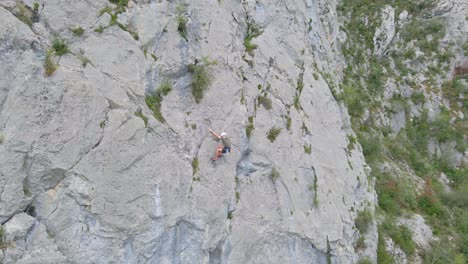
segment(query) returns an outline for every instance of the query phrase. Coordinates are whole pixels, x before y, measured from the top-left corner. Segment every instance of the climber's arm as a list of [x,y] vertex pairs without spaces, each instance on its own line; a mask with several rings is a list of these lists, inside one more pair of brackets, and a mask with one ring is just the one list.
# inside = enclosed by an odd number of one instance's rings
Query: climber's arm
[[219,139],[221,139],[221,136],[216,133],[211,129],[209,129],[209,132],[214,136]]

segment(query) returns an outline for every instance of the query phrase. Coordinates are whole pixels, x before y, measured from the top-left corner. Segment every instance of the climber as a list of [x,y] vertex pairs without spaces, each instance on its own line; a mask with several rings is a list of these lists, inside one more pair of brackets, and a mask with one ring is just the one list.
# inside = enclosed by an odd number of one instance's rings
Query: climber
[[209,132],[214,136],[220,140],[221,140],[223,145],[219,145],[216,150],[214,157],[211,159],[214,161],[221,157],[223,153],[229,154],[231,149],[231,143],[229,139],[227,138],[227,134],[224,132],[223,132],[219,135],[216,133],[211,129],[209,129]]

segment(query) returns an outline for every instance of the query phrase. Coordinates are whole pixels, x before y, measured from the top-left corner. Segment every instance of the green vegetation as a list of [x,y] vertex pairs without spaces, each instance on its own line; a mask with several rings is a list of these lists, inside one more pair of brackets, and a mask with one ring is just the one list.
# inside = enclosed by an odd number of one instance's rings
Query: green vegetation
[[58,66],[52,57],[53,57],[53,49],[48,49],[46,52],[45,56],[44,67],[46,76],[50,76],[55,72],[58,67]]
[[306,144],[302,147],[304,147],[304,151],[305,153],[310,155],[311,153],[311,148],[312,150],[311,145],[311,144]]
[[415,244],[412,238],[412,232],[407,227],[403,225],[397,226],[395,225],[393,220],[388,221],[384,222],[383,227],[383,228],[386,232],[392,239],[395,243],[397,245],[409,256],[413,254],[415,251]]
[[286,129],[289,130],[291,129],[291,125],[292,121],[290,116],[288,115],[286,118]]
[[148,117],[147,117],[143,114],[141,109],[137,110],[134,114],[136,116],[140,117],[144,122],[145,127],[147,127],[148,121]]
[[332,258],[331,249],[328,237],[327,235],[327,249],[326,253],[327,259],[327,264],[332,264]]
[[[421,214],[442,243],[433,245],[433,249],[423,252],[424,263],[453,263],[466,261],[468,250],[468,226],[465,213],[468,196],[464,187],[467,183],[467,164],[455,165],[454,157],[466,151],[466,121],[460,117],[460,113],[467,113],[466,100],[467,87],[461,77],[448,81],[442,85],[443,97],[450,102],[450,110],[442,108],[439,114],[429,116],[423,107],[427,99],[425,95],[430,96],[438,90],[439,80],[446,79],[455,50],[451,46],[441,42],[446,32],[445,22],[441,17],[428,18],[425,14],[430,12],[437,2],[432,0],[400,1],[368,0],[343,1],[337,9],[346,20],[343,27],[349,39],[341,46],[348,65],[344,70],[344,78],[337,99],[342,101],[346,105],[351,118],[352,127],[362,148],[367,162],[372,168],[370,177],[375,178],[379,204],[378,213],[384,222],[379,228],[378,255],[378,263],[395,263],[395,259],[385,251],[384,236],[390,238],[409,256],[415,253],[416,249],[411,237],[411,231],[405,227],[392,225],[397,217],[415,213]],[[408,23],[395,26],[400,38],[395,38],[386,54],[380,57],[368,53],[375,50],[373,39],[376,28],[381,26],[382,9],[389,4],[394,8],[396,17],[404,10],[409,12]],[[382,96],[387,78],[395,81],[396,86],[408,86],[415,91],[410,97],[395,94],[389,101]],[[394,114],[405,113],[406,122],[401,130],[394,132],[382,121]],[[447,193],[439,181],[440,173],[447,174],[453,192]],[[409,178],[412,173],[424,179],[425,185],[422,191]],[[427,81],[421,83],[414,78],[422,65],[431,65],[423,68],[423,73]],[[354,149],[355,142],[349,137],[348,149]],[[390,169],[382,170],[382,164],[390,164]],[[422,109],[416,115],[413,108]],[[467,52],[468,44],[462,48]],[[355,221],[360,221],[360,215]],[[456,147],[450,149],[449,145]]]
[[31,27],[33,22],[32,20],[33,14],[29,8],[22,3],[21,2],[17,4],[18,11],[16,15],[17,18],[24,23],[30,27]]
[[421,92],[416,92],[412,93],[411,97],[411,101],[415,104],[423,104],[425,101],[425,97],[423,93]]
[[5,138],[3,134],[1,132],[0,134],[0,144],[3,144]]
[[246,128],[246,133],[248,139],[249,137],[249,140],[252,134],[252,132],[255,128],[253,123],[254,119],[254,117],[253,116],[249,116],[248,119],[248,124]]
[[123,7],[127,7],[128,3],[128,0],[109,0],[109,2],[117,5]]
[[152,94],[148,95],[145,97],[145,101],[149,109],[152,110],[153,114],[156,119],[162,123],[165,123],[165,120],[160,111],[161,104],[163,100],[163,96],[166,96],[172,89],[172,85],[168,80],[164,80],[161,84]]
[[262,32],[260,30],[254,23],[251,23],[247,22],[247,30],[246,35],[244,39],[244,45],[247,53],[251,55],[251,56],[255,55],[253,51],[257,48],[257,45],[252,43],[253,38],[255,38],[261,35]]
[[357,241],[356,240],[355,248],[358,249],[365,249],[366,247],[365,240],[364,236],[361,235]]
[[104,13],[108,13],[110,14],[113,10],[111,7],[107,6],[103,8],[99,11],[99,15],[98,17],[102,16]]
[[96,32],[99,33],[103,33],[104,29],[105,28],[101,26],[93,30]]
[[316,206],[317,207],[319,203],[318,198],[318,179],[316,175],[314,177],[314,182],[313,186],[314,190],[314,206]]
[[272,127],[267,133],[267,138],[271,141],[269,142],[274,142],[281,131],[281,128]]
[[203,98],[203,94],[206,89],[211,85],[212,80],[212,76],[210,71],[208,67],[217,63],[216,61],[211,61],[205,57],[202,64],[192,64],[188,65],[188,70],[192,77],[192,94],[197,104],[200,103]]
[[186,14],[187,10],[187,6],[182,4],[176,7],[176,12],[177,16],[176,18],[178,25],[177,30],[182,38],[183,38],[187,41],[188,41],[187,34],[187,24],[188,20]]
[[257,101],[259,106],[261,105],[267,110],[271,110],[272,108],[272,103],[271,99],[269,99],[266,95],[264,96],[260,95],[257,97]]
[[347,147],[349,152],[350,151],[351,151],[355,149],[355,145],[357,141],[356,137],[355,137],[352,135],[348,135],[347,137],[349,142]]
[[277,178],[279,178],[280,175],[278,170],[276,168],[272,168],[270,175],[270,179],[274,182],[276,182]]
[[0,227],[0,250],[4,250],[7,246],[6,242],[4,240],[4,228],[2,224]]
[[82,36],[85,30],[81,27],[76,27],[74,28],[70,28],[69,30],[76,36]]
[[199,169],[199,162],[197,157],[195,157],[192,161],[193,175],[196,175]]
[[369,258],[365,258],[360,260],[356,263],[359,264],[373,264],[373,263]]
[[52,46],[54,50],[56,55],[58,56],[62,56],[69,52],[68,47],[65,41],[66,40],[60,39],[55,39],[52,44]]
[[378,232],[378,236],[377,255],[377,263],[382,264],[391,264],[395,263],[394,257],[386,251],[384,235],[383,232],[379,226]]
[[296,94],[293,99],[293,104],[294,106],[298,111],[301,110],[301,107],[299,99],[300,99],[300,96]]
[[361,234],[365,234],[368,230],[368,229],[372,222],[372,215],[369,209],[364,209],[364,210],[359,212],[355,220],[355,225]]

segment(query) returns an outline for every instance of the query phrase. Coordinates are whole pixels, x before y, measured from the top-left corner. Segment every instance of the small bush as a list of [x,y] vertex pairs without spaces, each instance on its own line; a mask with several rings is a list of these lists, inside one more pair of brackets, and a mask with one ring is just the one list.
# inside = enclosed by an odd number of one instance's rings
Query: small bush
[[347,138],[348,136],[348,140],[349,142],[347,147],[349,151],[351,151],[355,149],[355,145],[357,142],[356,136],[355,138],[353,135],[348,135]]
[[361,234],[365,234],[368,230],[369,227],[372,222],[372,215],[368,208],[364,210],[359,212],[355,220],[355,225]]
[[97,28],[93,30],[98,33],[103,33],[104,29],[104,27],[100,26]]
[[177,29],[181,37],[188,41],[187,34],[187,23],[188,21],[186,17],[181,15],[177,16],[177,21],[178,25]]
[[31,27],[33,22],[32,19],[33,15],[30,9],[23,4],[24,3],[19,3],[17,6],[18,9],[17,18],[24,23]]
[[281,131],[281,128],[278,128],[274,127],[270,129],[267,134],[267,138],[271,141],[269,142],[274,142]]
[[296,94],[293,99],[293,104],[294,106],[298,111],[301,110],[300,99],[299,101],[300,97],[300,96]]
[[255,128],[253,122],[253,116],[249,116],[248,119],[249,123],[246,128],[246,132],[247,138],[249,138],[250,139],[252,132]]
[[3,144],[5,138],[3,134],[1,132],[0,134],[0,144]]
[[276,178],[279,178],[280,175],[278,170],[276,168],[272,168],[270,175],[270,179],[274,182],[278,179]]
[[82,36],[85,30],[81,27],[76,27],[74,28],[70,28],[70,31],[76,36]]
[[415,251],[415,244],[412,238],[412,232],[406,226],[402,225],[397,227],[393,226],[392,227],[391,229],[387,230],[389,234],[392,239],[408,256],[412,255]]
[[163,95],[165,96],[169,94],[172,90],[172,85],[170,81],[166,80],[164,80],[158,88],[157,91],[158,91]]
[[[358,249],[364,249],[366,248],[365,239],[363,236],[360,236],[358,240],[356,242],[355,248]],[[362,261],[358,262],[358,263],[362,263],[360,262]],[[365,263],[367,262],[362,262]]]
[[58,66],[54,61],[52,57],[53,57],[53,51],[52,49],[48,49],[46,52],[44,64],[45,72],[46,76],[51,76],[56,70]]
[[103,8],[99,11],[99,13],[98,17],[101,17],[104,13],[108,13],[110,14],[113,10],[111,7],[107,6]]
[[161,104],[162,102],[162,98],[161,94],[157,93],[154,93],[154,94],[146,96],[145,99],[145,101],[149,109],[152,111],[155,118],[162,123],[165,123],[165,120],[160,111]]
[[377,263],[382,264],[391,264],[395,263],[394,257],[386,251],[385,242],[384,236],[382,231],[381,231],[379,226],[378,236],[377,255]]
[[253,52],[257,47],[257,45],[252,43],[253,38],[255,38],[261,35],[261,31],[260,30],[255,24],[251,23],[247,23],[247,33],[245,38],[244,39],[244,45],[247,53],[248,53],[253,56],[254,53]]
[[383,92],[384,84],[385,79],[384,78],[383,68],[378,62],[373,60],[372,62],[371,60],[369,72],[367,80],[367,87],[369,91],[372,95],[378,95],[382,93]]
[[160,111],[161,104],[163,99],[163,96],[167,95],[172,89],[172,85],[168,80],[164,80],[158,88],[150,95],[145,97],[145,101],[149,109],[153,111],[153,113],[154,117],[162,123],[165,123],[165,120]]
[[304,151],[305,153],[310,155],[311,153],[311,144],[306,144],[302,147],[304,147]]
[[177,16],[176,18],[178,25],[177,29],[181,37],[188,41],[187,34],[187,24],[188,20],[186,16],[187,8],[187,6],[183,4],[176,6],[176,12]]
[[65,41],[66,40],[60,39],[55,39],[53,42],[52,46],[55,51],[56,55],[60,56],[64,55],[69,52],[68,47]]
[[142,112],[140,108],[139,110],[134,113],[134,115],[140,117],[144,122],[145,127],[147,127],[148,120],[148,116],[147,118]]
[[364,133],[360,132],[362,133],[358,133],[358,140],[362,147],[363,153],[366,159],[366,160],[370,161],[375,160],[379,158],[382,152],[382,145],[380,139],[380,138],[377,134],[371,133]]
[[423,93],[421,92],[414,92],[416,93],[412,93],[411,98],[412,102],[417,105],[417,104],[421,104],[425,102],[425,97]]
[[[356,263],[359,264],[373,264],[373,263],[369,258],[365,258],[360,260]],[[364,247],[365,249],[365,245],[364,243]]]
[[212,77],[211,73],[207,67],[211,65],[216,63],[215,62],[211,62],[207,59],[204,59],[204,63],[202,65],[198,64],[189,64],[188,69],[192,76],[192,94],[197,104],[201,102],[203,95],[204,91],[209,87],[212,81]]
[[287,116],[286,119],[286,129],[289,130],[290,130],[292,121],[291,118],[292,117]]
[[193,175],[194,175],[198,172],[199,168],[199,162],[197,157],[195,157],[192,161]]
[[257,97],[257,101],[259,106],[262,105],[263,105],[263,107],[267,110],[271,110],[272,108],[272,103],[271,99],[267,98],[269,97],[263,96],[261,96],[261,95]]
[[119,6],[123,7],[127,7],[128,3],[128,0],[110,0],[108,1]]

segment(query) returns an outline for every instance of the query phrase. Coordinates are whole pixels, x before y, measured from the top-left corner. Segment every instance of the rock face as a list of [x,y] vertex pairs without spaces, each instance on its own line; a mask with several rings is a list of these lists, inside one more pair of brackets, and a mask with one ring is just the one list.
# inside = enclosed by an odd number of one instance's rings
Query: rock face
[[[11,3],[0,4],[0,130],[5,140],[0,146],[0,217],[5,233],[4,263],[328,263],[353,263],[365,256],[375,259],[376,245],[369,245],[366,253],[356,252],[354,245],[359,236],[354,224],[357,212],[367,207],[375,208],[376,196],[364,170],[365,163],[360,147],[348,148],[349,122],[346,110],[338,105],[330,90],[341,74],[337,39],[336,2],[332,0],[280,3],[269,1],[188,1],[182,14],[175,3],[166,1],[136,1],[123,13],[99,14],[102,7],[116,7],[105,0],[87,1],[44,0],[39,2],[39,21],[29,26],[14,16]],[[207,56],[218,63],[210,67],[213,81],[199,104],[195,103],[191,91],[192,76],[186,67]],[[161,103],[161,112],[167,122],[159,122],[145,104],[145,96],[166,80],[174,87]],[[52,56],[59,68],[49,77],[44,72],[46,52],[56,37],[64,38],[70,52],[62,56]],[[231,153],[213,163],[210,159],[218,143],[208,133],[209,128],[227,132],[234,145]],[[262,33],[250,41],[257,48],[247,53],[244,40],[249,25],[256,25]],[[177,14],[186,18],[186,41],[178,32]],[[267,133],[274,127],[282,129],[273,143],[267,137]],[[377,230],[373,227],[365,240],[376,241]],[[76,27],[85,29],[80,37],[69,30]],[[271,101],[271,107],[257,104],[265,97]],[[134,113],[140,110],[149,118],[148,123]],[[250,122],[254,128],[249,139],[245,131]]]

